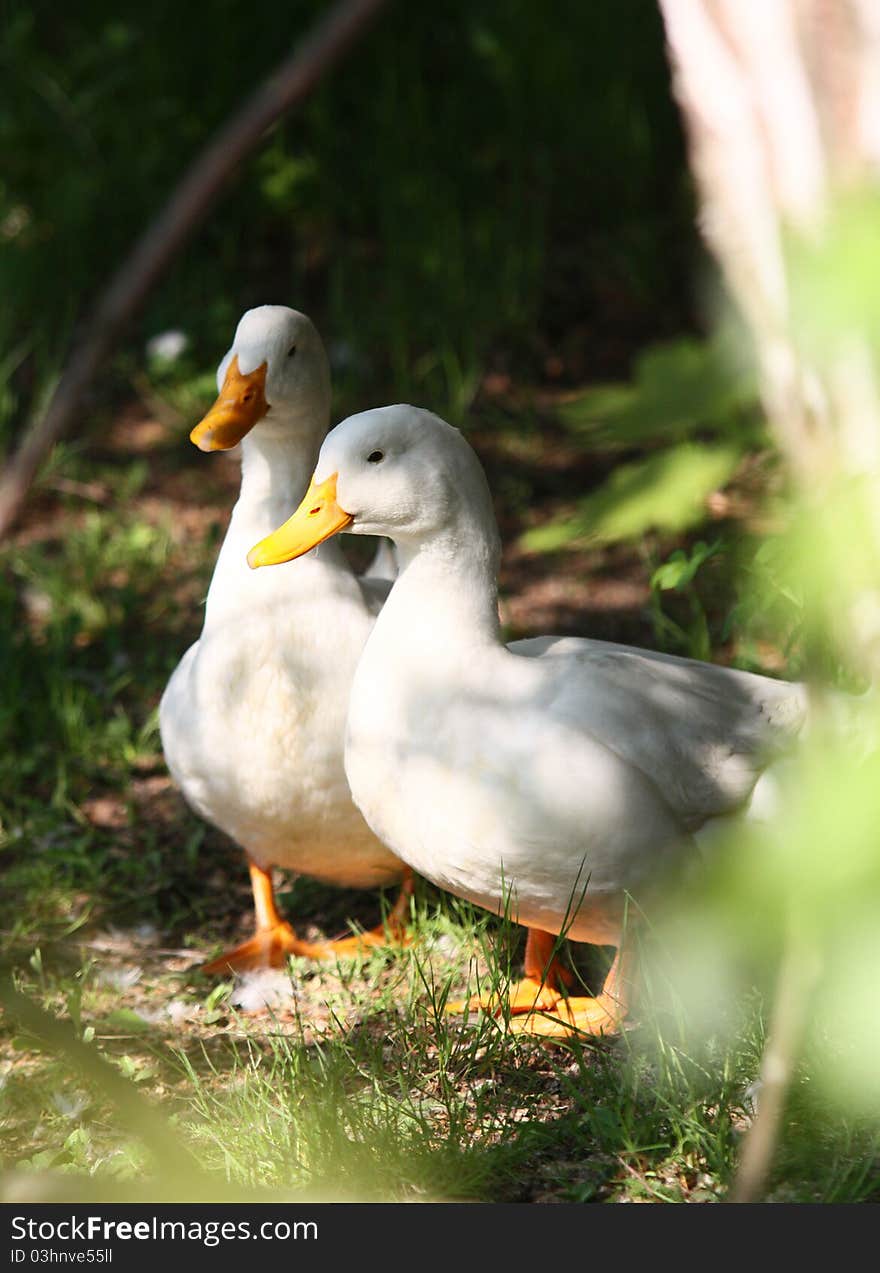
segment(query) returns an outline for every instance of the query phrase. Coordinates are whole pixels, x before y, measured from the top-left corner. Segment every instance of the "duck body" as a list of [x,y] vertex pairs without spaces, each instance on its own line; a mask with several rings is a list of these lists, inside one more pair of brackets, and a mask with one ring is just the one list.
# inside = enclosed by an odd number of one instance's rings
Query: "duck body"
[[301,498],[329,423],[329,375],[322,343],[306,316],[282,307],[268,306],[248,312],[240,322],[232,348],[218,367],[219,400],[191,436],[203,450],[224,449],[241,441],[242,485],[208,590],[203,631],[174,671],[160,702],[160,733],[169,770],[193,810],[237,841],[249,858],[256,908],[258,937],[207,967],[208,972],[282,962],[288,953],[330,957],[333,944],[310,945],[299,941],[275,909],[270,868],[280,866],[341,886],[363,888],[386,885],[406,875],[406,868],[369,828],[351,798],[343,762],[343,742],[349,690],[354,669],[390,584],[356,577],[335,543],[328,543],[271,575],[251,572],[246,565],[247,548]]
[[[790,746],[806,719],[806,696],[802,686],[599,641],[568,639],[502,644],[498,638],[473,643],[465,623],[438,624],[436,612],[425,605],[426,574],[432,595],[437,585],[435,565],[417,559],[406,565],[365,649],[353,682],[346,743],[346,768],[354,797],[375,832],[418,872],[439,886],[532,928],[565,933],[577,941],[616,944],[626,897],[642,898],[698,853],[701,833],[746,810],[766,766]],[[383,798],[393,781],[394,801]]]
[[[353,803],[342,763],[348,688],[379,604],[379,593],[370,594],[350,570],[334,542],[277,572],[277,579],[247,570],[246,548],[275,525],[289,504],[277,493],[260,500],[245,497],[235,507],[208,594],[203,632],[174,672],[160,704],[160,726],[168,767],[192,808],[239,843],[263,870],[277,865],[341,886],[364,888],[390,883],[400,877],[401,865],[376,838]],[[309,467],[305,467],[298,495],[305,489]]]
[[[699,842],[720,823],[747,812],[775,761],[793,746],[807,719],[807,698],[804,686],[597,640],[543,637],[504,646],[498,623],[496,580],[500,550],[490,495],[480,464],[459,432],[429,413],[400,405],[349,418],[323,444],[311,489],[293,518],[249,554],[254,567],[285,561],[314,542],[309,520],[319,491],[354,530],[393,538],[401,572],[365,646],[351,686],[344,760],[353,797],[376,835],[402,860],[437,885],[539,932],[620,948],[602,996],[570,1001],[542,1033],[616,1029],[625,1001],[626,961],[620,957],[628,899],[646,900],[699,856]],[[533,1007],[536,960],[527,969]]]

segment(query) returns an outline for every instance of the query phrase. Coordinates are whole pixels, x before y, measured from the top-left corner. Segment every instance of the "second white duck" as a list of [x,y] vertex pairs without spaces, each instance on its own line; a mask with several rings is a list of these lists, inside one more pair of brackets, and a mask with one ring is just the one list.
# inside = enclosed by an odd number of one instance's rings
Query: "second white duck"
[[330,382],[325,348],[308,317],[284,306],[261,306],[244,314],[217,374],[219,399],[190,436],[203,451],[226,450],[241,442],[242,485],[208,590],[203,632],[175,670],[160,703],[161,738],[168,766],[191,807],[246,849],[253,888],[256,924],[254,937],[205,966],[208,973],[280,963],[290,954],[322,958],[385,938],[382,930],[337,942],[309,942],[299,939],[275,908],[271,867],[280,866],[338,885],[365,888],[408,880],[393,921],[404,918],[410,872],[368,827],[352,801],[343,766],[343,737],[349,690],[355,667],[388,586],[357,578],[334,543],[269,577],[247,570],[246,548],[273,527],[303,495],[329,422]]

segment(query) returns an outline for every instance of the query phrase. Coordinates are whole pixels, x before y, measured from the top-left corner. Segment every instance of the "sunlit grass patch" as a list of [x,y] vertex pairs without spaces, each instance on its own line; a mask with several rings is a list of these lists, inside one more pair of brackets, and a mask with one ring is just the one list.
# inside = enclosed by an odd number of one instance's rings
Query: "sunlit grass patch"
[[[305,1196],[315,1198],[612,1201],[710,1201],[723,1199],[756,1096],[752,1087],[763,1041],[760,1000],[745,1005],[735,1040],[692,1030],[681,1006],[656,1009],[646,996],[619,1040],[571,1040],[560,1046],[510,1036],[492,1014],[448,1015],[447,1000],[482,984],[504,990],[518,962],[512,932],[463,906],[425,899],[418,905],[413,946],[324,965],[294,959],[284,975],[290,992],[265,1010],[241,1011],[230,983],[212,984],[198,974],[196,961],[177,961],[132,939],[128,949],[47,967],[39,956],[20,969],[19,980],[147,1100],[197,1166],[197,1175],[174,1186],[193,1196]],[[170,1164],[132,1135],[98,1076],[77,1070],[61,1049],[35,1049],[36,1038],[7,1019],[0,1090],[0,1122],[6,1167],[34,1174],[35,1188],[46,1171],[92,1180],[96,1193],[136,1181],[140,1197],[162,1194]],[[808,1062],[800,1073],[771,1197],[802,1200],[856,1200],[877,1194],[877,1134],[868,1126],[817,1105]]]

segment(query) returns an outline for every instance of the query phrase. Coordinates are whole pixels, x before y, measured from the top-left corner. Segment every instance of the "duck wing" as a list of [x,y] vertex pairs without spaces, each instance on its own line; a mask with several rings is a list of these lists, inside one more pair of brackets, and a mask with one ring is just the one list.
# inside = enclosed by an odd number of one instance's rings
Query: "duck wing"
[[791,747],[802,730],[808,711],[806,686],[701,662],[605,642],[573,638],[540,638],[511,645],[511,650],[546,663],[548,706],[554,715],[574,723],[649,778],[684,827],[694,831],[711,818],[731,813],[746,803],[763,769]]

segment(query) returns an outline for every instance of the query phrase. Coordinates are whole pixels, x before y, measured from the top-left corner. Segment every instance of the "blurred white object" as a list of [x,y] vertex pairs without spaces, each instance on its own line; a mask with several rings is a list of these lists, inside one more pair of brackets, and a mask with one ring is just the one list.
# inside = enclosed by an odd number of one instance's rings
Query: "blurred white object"
[[292,986],[288,975],[285,971],[277,969],[257,969],[243,974],[240,982],[233,991],[230,997],[231,1004],[245,1011],[253,1011],[262,1008],[274,1009],[289,1003],[293,996]]
[[745,1089],[743,1095],[743,1106],[746,1112],[754,1118],[758,1112],[759,1101],[764,1084],[760,1078],[755,1078]]
[[89,1103],[88,1098],[80,1094],[73,1096],[68,1096],[61,1092],[53,1092],[52,1097],[53,1105],[62,1116],[71,1120],[78,1119]]
[[173,999],[166,1005],[165,1010],[174,1025],[180,1025],[188,1019],[196,1015],[201,1009],[201,1005],[195,1004],[191,1004],[179,999]]
[[172,362],[178,359],[189,347],[190,341],[185,333],[177,329],[172,329],[156,335],[148,340],[145,347],[147,357],[152,360],[158,360]]
[[142,978],[142,969],[135,966],[104,969],[99,972],[97,980],[102,985],[108,986],[120,991],[127,989],[135,985]]

